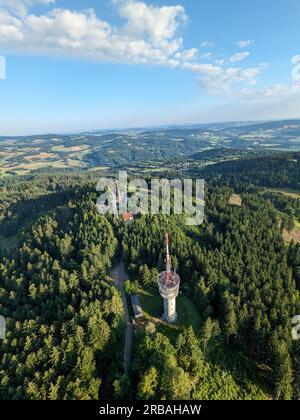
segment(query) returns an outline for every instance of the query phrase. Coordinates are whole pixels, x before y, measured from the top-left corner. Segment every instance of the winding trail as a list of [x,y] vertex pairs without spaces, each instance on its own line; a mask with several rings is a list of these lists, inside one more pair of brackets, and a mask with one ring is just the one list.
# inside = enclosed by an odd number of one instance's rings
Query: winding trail
[[124,357],[124,370],[125,374],[128,374],[130,366],[131,360],[132,347],[133,329],[133,325],[132,325],[129,313],[125,291],[124,284],[128,277],[125,268],[124,263],[122,258],[117,266],[113,270],[111,274],[112,279],[120,291],[122,298],[124,308],[125,320],[126,327],[125,330],[125,334]]

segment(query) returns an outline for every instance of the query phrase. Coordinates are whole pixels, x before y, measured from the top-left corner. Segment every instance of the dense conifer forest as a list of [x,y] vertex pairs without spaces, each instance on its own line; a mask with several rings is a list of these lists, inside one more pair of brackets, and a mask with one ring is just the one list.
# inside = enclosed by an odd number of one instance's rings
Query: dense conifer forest
[[[86,174],[40,175],[3,181],[1,186],[0,219],[1,258],[0,265],[0,313],[6,318],[7,335],[0,347],[0,399],[186,399],[300,399],[300,342],[292,340],[291,319],[300,312],[300,246],[294,242],[285,243],[282,230],[291,231],[299,220],[299,199],[269,190],[270,187],[299,189],[299,155],[289,154],[269,158],[265,157],[212,167],[204,174],[206,181],[205,223],[196,227],[187,227],[183,216],[139,216],[130,224],[99,215],[96,210],[96,178]],[[131,367],[128,375],[123,375],[124,310],[120,293],[108,275],[122,254],[130,277],[126,290],[143,290],[150,293],[157,288],[157,273],[164,268],[163,234],[169,232],[171,239],[172,264],[181,276],[181,294],[195,306],[199,323],[196,328],[186,325],[170,334],[159,324],[136,329]],[[240,193],[242,205],[229,204],[232,193]]]
[[0,291],[0,301],[1,313],[5,316],[8,330],[6,339],[1,346],[1,366],[0,370],[1,384],[1,399],[96,399],[106,392],[105,381],[118,370],[117,356],[118,352],[117,341],[122,340],[123,308],[118,291],[107,281],[106,274],[111,266],[117,243],[110,223],[95,211],[93,202],[89,197],[83,195],[79,200],[71,201],[40,218],[22,238],[22,245],[17,249],[13,258],[7,257],[2,258],[0,269],[1,286]]

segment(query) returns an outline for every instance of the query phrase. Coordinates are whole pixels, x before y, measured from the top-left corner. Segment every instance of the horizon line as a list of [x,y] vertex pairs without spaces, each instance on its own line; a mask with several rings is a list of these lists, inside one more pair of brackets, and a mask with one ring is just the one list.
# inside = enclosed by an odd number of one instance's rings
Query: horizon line
[[209,126],[227,124],[247,124],[247,125],[279,122],[292,121],[300,121],[300,117],[298,118],[270,119],[262,120],[233,120],[217,121],[209,123],[186,123],[178,124],[174,123],[158,125],[132,126],[113,128],[103,128],[86,130],[74,131],[51,131],[42,133],[30,134],[15,134],[4,135],[0,134],[0,139],[6,138],[29,137],[42,136],[59,135],[63,136],[80,135],[84,135],[96,133],[107,132],[116,132],[135,131],[144,132],[150,130],[161,129],[165,129],[169,130],[176,127],[180,128],[180,127],[188,129],[189,127],[198,126]]

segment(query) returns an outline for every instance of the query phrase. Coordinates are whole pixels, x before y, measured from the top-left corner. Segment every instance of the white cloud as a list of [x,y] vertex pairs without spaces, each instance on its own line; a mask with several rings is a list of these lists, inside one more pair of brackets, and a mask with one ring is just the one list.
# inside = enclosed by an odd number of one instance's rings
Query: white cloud
[[[291,61],[295,66],[292,70],[291,75],[291,79],[290,83],[281,84],[279,83],[272,85],[262,89],[244,88],[239,91],[239,96],[245,97],[249,100],[253,99],[254,100],[260,102],[268,102],[273,101],[274,104],[277,101],[291,101],[290,104],[300,100],[300,76],[298,79],[296,75],[298,71],[300,75],[300,55],[293,57]],[[266,63],[262,63],[261,68],[265,69],[270,66]]]
[[45,5],[54,4],[56,0],[0,0],[0,8],[7,9],[5,10],[9,11],[14,14],[22,16],[26,15],[27,12],[30,7],[35,5],[38,4]]
[[204,41],[203,43],[202,41],[201,47],[204,48],[212,48],[214,45],[214,43],[210,41]]
[[[27,8],[34,3],[48,3],[52,0],[0,0],[0,48],[5,49],[10,49],[22,51],[52,54],[61,54],[99,60],[140,63],[162,64],[169,65],[168,60],[174,60],[174,54],[180,52],[188,58],[196,49],[184,51],[182,38],[177,36],[177,31],[187,20],[183,6],[171,6],[159,7],[149,6],[144,3],[131,0],[114,2],[120,17],[124,19],[124,24],[116,27],[96,16],[93,10],[72,11],[67,9],[52,8],[46,14],[36,15],[27,12]],[[12,7],[19,8],[20,4],[24,6],[25,15],[17,14],[12,12]]]
[[290,85],[286,84],[277,84],[266,89],[255,93],[257,95],[261,94],[264,98],[272,98],[276,97],[280,98],[293,96],[299,94],[300,94],[300,84],[294,83]]
[[292,65],[294,65],[291,72],[291,82],[283,84],[278,83],[274,85],[268,87],[264,89],[256,90],[251,89],[244,92],[244,96],[260,101],[278,100],[282,101],[286,100],[295,101],[300,100],[300,55],[295,55],[291,60]]
[[248,57],[250,56],[250,52],[245,52],[241,53],[237,53],[230,57],[229,61],[232,63],[238,62],[244,60]]
[[[55,56],[60,55],[102,61],[110,61],[123,63],[146,64],[185,69],[198,74],[201,84],[214,94],[230,94],[251,88],[256,84],[256,79],[266,67],[259,65],[253,68],[227,67],[224,59],[216,61],[211,51],[201,55],[197,48],[185,49],[183,39],[179,34],[187,23],[188,19],[184,7],[180,5],[158,7],[136,0],[111,0],[121,20],[119,26],[113,25],[97,16],[93,9],[79,11],[57,8],[52,4],[55,0],[0,0],[0,48],[25,53],[35,53]],[[228,61],[232,64],[243,60],[249,56],[250,52],[242,52],[232,56]],[[32,13],[30,7],[38,3],[47,6],[47,11],[39,15]],[[216,62],[214,63],[197,63],[197,58]],[[208,41],[204,41],[201,46],[206,48],[213,45]]]
[[276,84],[260,90],[243,88],[239,93],[239,96],[246,98],[249,100],[254,100],[260,102],[264,102],[280,100],[281,101],[290,99],[291,100],[298,97],[299,102],[300,88],[300,83],[292,83],[290,84]]
[[291,61],[294,66],[292,69],[292,78],[295,83],[300,84],[300,55],[297,55],[292,58],[292,61]]
[[127,20],[126,28],[129,34],[136,36],[148,36],[156,44],[160,44],[174,38],[179,27],[183,23],[187,22],[188,18],[183,7],[179,5],[173,6],[156,7],[140,2],[130,0],[123,3],[119,9],[119,15]]
[[199,57],[202,59],[207,60],[211,60],[213,58],[213,54],[212,52],[208,52],[203,54]]
[[245,48],[250,46],[254,44],[255,42],[255,40],[241,40],[235,43],[239,48]]
[[184,63],[182,68],[198,73],[201,84],[212,93],[216,95],[239,95],[242,90],[256,85],[256,78],[265,70],[267,65],[263,63],[256,67],[251,68],[223,67],[219,65],[209,64],[188,63]]
[[296,55],[292,57],[291,63],[295,65],[299,63],[300,61],[300,55]]
[[175,58],[180,60],[187,61],[195,60],[197,58],[198,54],[198,49],[194,48],[187,50],[182,51],[184,52],[179,52],[175,54]]

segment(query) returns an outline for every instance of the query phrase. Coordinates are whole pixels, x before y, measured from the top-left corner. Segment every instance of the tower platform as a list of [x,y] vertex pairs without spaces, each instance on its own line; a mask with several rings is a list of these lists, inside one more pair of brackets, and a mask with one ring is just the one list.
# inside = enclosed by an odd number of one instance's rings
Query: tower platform
[[166,245],[166,271],[160,273],[158,277],[158,282],[159,292],[162,297],[164,301],[164,312],[162,318],[165,321],[171,323],[175,322],[177,320],[176,303],[176,299],[179,293],[180,281],[180,277],[175,271],[171,271],[171,260],[169,254],[169,240],[167,232],[165,241]]

